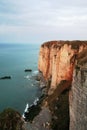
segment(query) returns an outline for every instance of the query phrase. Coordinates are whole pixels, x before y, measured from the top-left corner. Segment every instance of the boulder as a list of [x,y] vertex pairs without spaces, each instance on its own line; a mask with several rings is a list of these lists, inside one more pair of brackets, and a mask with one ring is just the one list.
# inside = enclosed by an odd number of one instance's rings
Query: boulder
[[4,79],[2,80],[7,79],[11,79],[11,76],[3,76],[5,77],[0,77],[0,80]]
[[27,72],[31,72],[33,70],[29,69],[26,69],[23,71]]

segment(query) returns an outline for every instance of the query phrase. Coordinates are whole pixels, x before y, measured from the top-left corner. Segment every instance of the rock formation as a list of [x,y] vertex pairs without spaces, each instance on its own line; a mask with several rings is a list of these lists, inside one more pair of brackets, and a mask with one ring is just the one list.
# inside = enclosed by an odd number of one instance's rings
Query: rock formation
[[0,80],[11,79],[11,76],[3,76],[5,77],[0,77]]
[[[42,72],[44,78],[46,82],[50,81],[50,85],[48,91],[48,96],[46,100],[46,101],[48,104],[48,106],[54,108],[55,101],[58,102],[58,97],[64,90],[69,89],[69,99],[70,125],[70,130],[86,130],[87,128],[87,123],[86,125],[87,119],[87,41],[50,41],[52,42],[47,42],[41,45],[40,51],[39,58],[38,68],[40,72]],[[55,129],[60,127],[56,125]],[[63,128],[64,130],[64,127],[61,127],[61,129]],[[58,110],[57,106],[56,109],[57,110]],[[55,123],[55,118],[54,121]],[[62,123],[62,118],[61,121]],[[53,111],[55,111],[54,109]],[[65,116],[64,118],[66,118]],[[68,130],[68,126],[67,129]],[[68,99],[67,100],[68,102]]]
[[23,71],[27,72],[31,72],[33,70],[29,69],[26,69]]
[[84,50],[84,51],[79,54],[77,59],[77,63],[74,70],[73,79],[72,85],[71,89],[69,93],[69,99],[70,107],[69,105],[70,111],[70,130],[87,130],[87,49]]
[[[41,83],[41,77],[42,79],[41,89],[45,89],[46,90],[41,97],[38,103],[34,103],[37,105],[32,105],[29,109],[29,114],[25,112],[26,119],[29,119],[26,121],[32,121],[32,119],[34,123],[32,127],[32,128],[36,129],[37,123],[41,122],[42,123],[38,126],[39,130],[44,129],[50,129],[52,126],[52,130],[58,129],[59,130],[87,130],[87,41],[50,41],[52,42],[47,42],[41,45],[40,51],[39,58],[38,68],[41,73],[42,76],[43,74],[43,78],[39,75],[38,79]],[[0,115],[0,130],[24,130],[24,126],[26,129],[26,125],[23,124],[23,119],[22,121],[21,116],[18,112],[11,109],[5,109]],[[45,124],[43,120],[39,120],[46,115],[48,117],[49,114],[52,114],[51,122],[47,117]],[[32,70],[25,70],[26,72]],[[45,114],[44,112],[45,109]]]
[[5,109],[1,114],[0,112],[0,130],[24,130],[23,125],[23,121],[20,114],[16,111],[10,108],[7,108],[9,109]]
[[73,68],[75,63],[75,59],[76,59],[78,53],[79,53],[86,48],[87,48],[87,41],[50,41],[52,42],[47,42],[43,44],[42,45],[40,49],[39,60],[38,68],[40,72],[41,71],[45,79],[47,80],[51,79],[51,86],[49,92],[50,95],[52,92],[60,82],[62,80],[70,80],[72,81]]

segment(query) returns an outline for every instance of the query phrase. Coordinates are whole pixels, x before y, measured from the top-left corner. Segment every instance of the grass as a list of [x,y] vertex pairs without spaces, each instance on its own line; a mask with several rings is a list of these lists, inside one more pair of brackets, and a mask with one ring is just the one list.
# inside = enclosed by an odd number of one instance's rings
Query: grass
[[87,45],[87,41],[83,41],[77,40],[70,41],[66,40],[67,41],[60,40],[58,41],[49,41],[42,44],[41,47],[45,47],[46,45],[47,48],[51,48],[53,45],[53,48],[59,48],[60,49],[64,44],[71,45],[72,50],[73,49],[77,49],[75,50],[79,49],[79,48],[82,44],[83,46]]

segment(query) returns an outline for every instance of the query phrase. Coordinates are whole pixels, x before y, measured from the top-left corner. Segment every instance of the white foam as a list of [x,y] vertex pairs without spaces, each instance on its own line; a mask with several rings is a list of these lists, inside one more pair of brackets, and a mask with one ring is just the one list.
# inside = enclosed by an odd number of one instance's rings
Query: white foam
[[26,112],[28,112],[28,108],[34,106],[32,105],[37,105],[37,103],[39,100],[39,98],[36,98],[34,102],[32,102],[34,103],[29,106],[29,104],[27,102],[23,115],[21,116],[25,119],[26,118],[24,114]]
[[30,76],[28,75],[27,76],[23,76],[25,77],[23,78],[30,79]]
[[28,112],[29,105],[28,104],[27,102],[25,110],[24,111],[24,112]]
[[23,115],[21,116],[25,119],[26,118],[24,114],[26,112],[28,112],[29,104],[27,102]]
[[34,86],[34,84],[30,85],[33,86]]
[[37,74],[38,74],[38,70],[36,70],[32,73]]
[[22,118],[26,119],[25,118],[25,116],[23,112]]
[[37,103],[39,100],[39,98],[36,98],[34,102],[34,105],[37,105]]

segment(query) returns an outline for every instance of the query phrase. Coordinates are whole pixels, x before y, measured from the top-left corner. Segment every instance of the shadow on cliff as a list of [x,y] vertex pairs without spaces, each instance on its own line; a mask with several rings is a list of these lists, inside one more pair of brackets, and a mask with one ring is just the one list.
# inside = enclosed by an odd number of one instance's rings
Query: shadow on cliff
[[58,84],[56,89],[54,90],[53,94],[50,95],[46,98],[45,103],[46,101],[48,105],[50,110],[51,110],[52,114],[52,120],[51,124],[52,130],[69,130],[69,90],[71,86],[71,81],[62,80],[60,83],[61,84]]

